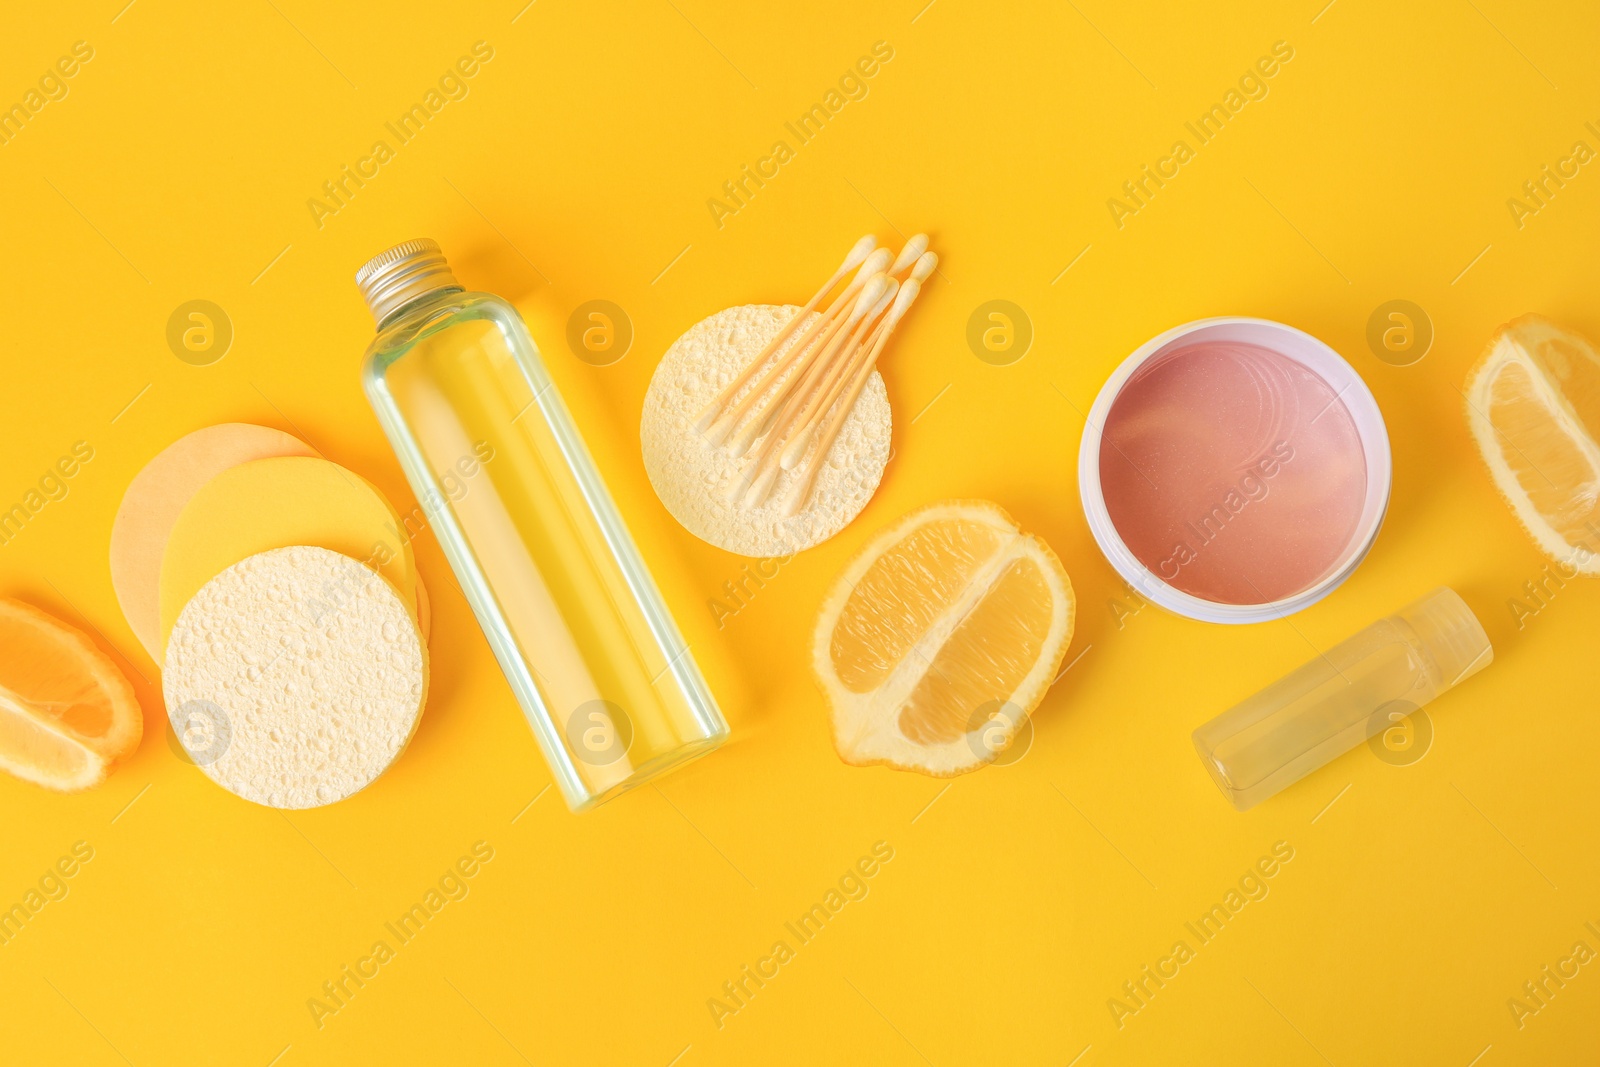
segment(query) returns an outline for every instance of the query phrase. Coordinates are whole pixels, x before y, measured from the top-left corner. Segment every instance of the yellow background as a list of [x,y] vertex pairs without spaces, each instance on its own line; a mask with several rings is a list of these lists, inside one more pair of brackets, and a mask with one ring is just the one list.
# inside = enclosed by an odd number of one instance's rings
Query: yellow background
[[[1432,1064],[1592,1063],[1600,1036],[1600,964],[1590,964],[1519,1030],[1505,1002],[1600,923],[1593,583],[1571,581],[1519,630],[1509,603],[1545,565],[1496,495],[1469,442],[1457,387],[1496,324],[1534,310],[1600,337],[1593,299],[1600,181],[1592,162],[1519,230],[1505,202],[1600,123],[1599,20],[1590,6],[1484,0],[1229,2],[1168,10],[1141,4],[839,3],[802,11],[708,0],[329,5],[309,0],[11,5],[0,38],[0,102],[19,100],[78,39],[95,55],[0,153],[4,227],[0,504],[9,507],[80,439],[95,457],[0,554],[0,588],[92,630],[133,676],[147,717],[144,745],[100,790],[64,797],[1,779],[0,904],[9,906],[79,840],[94,858],[0,955],[0,1042],[6,1062],[96,1064],[607,1063]],[[224,420],[288,429],[375,482],[405,511],[415,503],[358,387],[358,360],[373,330],[350,276],[375,251],[418,234],[438,238],[468,285],[505,294],[521,307],[736,731],[727,749],[587,816],[567,813],[430,533],[416,543],[434,606],[433,697],[413,745],[389,775],[347,803],[287,816],[230,797],[173,755],[155,670],[120,617],[107,572],[108,530],[125,485],[151,456],[183,433]],[[1336,594],[1287,622],[1224,629],[1132,607],[1084,526],[1073,475],[1081,415],[1116,362],[1159,330],[1218,313],[1269,316],[1319,335],[1354,363],[1384,407],[1395,451],[1394,503],[1370,558]],[[718,632],[709,604],[745,562],[692,539],[658,505],[639,462],[639,407],[657,357],[681,331],[728,304],[803,300],[863,231],[894,240],[929,230],[943,265],[885,360],[897,451],[874,501],[838,538],[792,560]],[[869,535],[913,507],[944,497],[990,497],[1057,549],[1079,592],[1076,664],[1047,696],[1025,758],[949,782],[839,763],[806,663],[810,623],[825,586]],[[1369,622],[1443,583],[1477,609],[1497,648],[1493,667],[1429,709],[1437,736],[1421,762],[1397,768],[1360,749],[1246,815],[1233,812],[1203,773],[1188,739],[1193,727]],[[1145,209],[1116,228],[1105,203],[1282,39],[1295,58]],[[1270,887],[1120,1030],[1106,1006],[1279,840],[1296,850]],[[306,1005],[479,840],[495,850],[470,887],[319,1029]],[[319,229],[307,204],[479,39],[495,50],[469,87]],[[705,202],[759,157],[878,40],[895,52],[855,100],[720,229]],[[880,840],[895,856],[829,926],[719,1029],[707,1005]],[[971,310],[996,297],[1026,308],[1037,333],[1031,352],[1008,368],[980,363],[963,339]],[[1371,310],[1396,297],[1419,303],[1437,329],[1431,352],[1413,367],[1382,364],[1364,342]],[[597,297],[625,307],[637,338],[614,367],[584,365],[563,340],[570,310]],[[163,337],[172,309],[195,298],[224,307],[237,336],[212,366],[180,363]]]

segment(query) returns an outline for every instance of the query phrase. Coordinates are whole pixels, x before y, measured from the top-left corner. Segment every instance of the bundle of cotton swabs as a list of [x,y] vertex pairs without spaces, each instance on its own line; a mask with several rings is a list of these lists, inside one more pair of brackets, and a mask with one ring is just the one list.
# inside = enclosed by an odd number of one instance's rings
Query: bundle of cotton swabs
[[[855,244],[834,274],[748,365],[701,411],[695,426],[715,445],[727,447],[736,457],[748,456],[759,439],[761,443],[730,492],[730,499],[749,508],[765,504],[781,471],[797,471],[783,503],[785,515],[796,515],[805,505],[828,453],[867,382],[886,343],[938,263],[925,233],[912,236],[895,258],[869,234]],[[820,314],[812,315],[851,271],[855,274]],[[773,358],[798,329],[798,336],[781,357]],[[734,401],[747,384],[751,388]]]

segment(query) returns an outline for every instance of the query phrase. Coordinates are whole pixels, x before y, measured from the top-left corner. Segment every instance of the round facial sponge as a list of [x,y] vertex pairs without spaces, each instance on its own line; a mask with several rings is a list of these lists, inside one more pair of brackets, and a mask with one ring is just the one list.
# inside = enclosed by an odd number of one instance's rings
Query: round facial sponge
[[199,489],[223,471],[253,460],[284,456],[314,456],[314,452],[300,440],[282,431],[250,424],[230,423],[203,428],[179,439],[150,460],[128,486],[112,526],[110,542],[110,568],[114,590],[124,614],[137,639],[158,663],[161,658],[159,587],[162,558],[172,528],[186,504]]
[[[754,459],[757,449],[741,459],[707,441],[694,425],[702,410],[800,309],[791,306],[749,305],[724,309],[694,325],[671,346],[658,365],[646,395],[641,423],[642,452],[647,474],[663,504],[689,532],[725,550],[752,557],[779,557],[813,546],[835,535],[865,507],[879,484],[890,454],[891,412],[882,376],[874,371],[831,446],[807,502],[796,516],[785,516],[783,500],[800,470],[782,472],[762,506],[750,508],[729,501],[730,492]],[[782,345],[772,358],[781,358],[793,340]]]
[[163,648],[178,615],[198,589],[224,569],[252,555],[276,548],[300,545],[319,546],[369,564],[393,584],[412,615],[416,616],[415,569],[409,537],[389,502],[368,482],[341,466],[319,458],[292,457],[257,460],[220,473],[193,495],[171,530],[164,554],[160,583],[160,631]]
[[320,547],[287,547],[254,555],[218,573],[188,602],[171,633],[163,673],[164,697],[173,729],[197,765],[215,782],[246,800],[275,808],[304,809],[337,802],[367,786],[390,766],[410,741],[424,706],[428,684],[428,656],[413,615],[388,582],[357,561]]

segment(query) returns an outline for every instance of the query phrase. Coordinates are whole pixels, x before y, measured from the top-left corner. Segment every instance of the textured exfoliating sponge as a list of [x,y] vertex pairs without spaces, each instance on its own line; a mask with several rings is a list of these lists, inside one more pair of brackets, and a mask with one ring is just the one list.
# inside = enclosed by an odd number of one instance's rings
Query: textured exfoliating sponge
[[427,653],[411,611],[384,578],[351,558],[317,547],[287,547],[254,555],[224,570],[201,588],[185,607],[170,635],[163,675],[165,701],[173,729],[197,765],[214,781],[244,799],[276,808],[299,809],[334,803],[367,786],[390,766],[407,745],[420,719],[428,686]]

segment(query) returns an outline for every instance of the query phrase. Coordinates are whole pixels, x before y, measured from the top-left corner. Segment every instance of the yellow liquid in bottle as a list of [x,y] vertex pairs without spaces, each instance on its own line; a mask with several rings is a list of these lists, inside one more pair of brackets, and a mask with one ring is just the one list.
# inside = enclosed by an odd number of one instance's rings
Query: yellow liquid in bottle
[[[532,350],[519,358],[500,319],[459,315],[449,308],[442,327],[425,324],[396,355],[369,389],[393,440],[397,424],[414,448],[396,448],[514,689],[532,687],[538,695],[517,694],[558,775],[574,807],[585,807],[721,742],[727,730],[554,388]],[[411,469],[421,464],[425,480]]]

